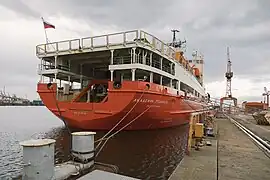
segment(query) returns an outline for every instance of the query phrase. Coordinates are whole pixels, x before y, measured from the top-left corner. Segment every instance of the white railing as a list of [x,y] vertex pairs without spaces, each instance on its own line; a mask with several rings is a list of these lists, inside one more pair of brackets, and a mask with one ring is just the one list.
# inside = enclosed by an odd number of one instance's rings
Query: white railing
[[140,33],[140,38],[142,39],[146,38],[150,43],[150,46],[154,49],[160,52],[161,52],[161,54],[165,55],[172,59],[176,59],[174,57],[175,52],[173,48],[169,46],[165,43],[156,37],[146,32],[141,30]]
[[36,49],[36,53],[38,56],[43,55],[54,53],[77,50],[92,49],[102,47],[109,47],[117,45],[122,45],[124,46],[128,44],[132,44],[137,42],[149,47],[157,51],[171,59],[174,59],[175,52],[173,48],[169,46],[165,43],[154,36],[144,31],[140,30],[135,30],[133,31],[129,31],[116,33],[97,36],[84,38],[80,39],[76,39],[63,41],[37,45]]
[[70,68],[67,66],[58,64],[55,68],[55,65],[45,64],[38,64],[38,73],[42,72],[44,70],[51,70],[56,69],[66,71],[70,71]]
[[92,37],[82,38],[82,47],[83,49],[87,48],[91,48],[92,49],[96,47],[100,47],[118,45],[124,45],[128,43],[134,43],[134,38],[135,40],[138,36],[138,32],[136,29],[135,31],[131,31],[116,33],[104,35],[96,36]]
[[51,53],[62,52],[72,50],[76,50],[80,49],[80,39],[72,39],[74,40],[70,40],[55,42],[45,44],[41,44],[36,47],[36,54],[39,55],[49,54]]

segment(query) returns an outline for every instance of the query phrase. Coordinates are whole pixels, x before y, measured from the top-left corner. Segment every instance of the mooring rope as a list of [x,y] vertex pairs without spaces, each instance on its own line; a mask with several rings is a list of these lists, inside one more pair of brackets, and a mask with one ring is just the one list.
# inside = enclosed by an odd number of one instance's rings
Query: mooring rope
[[131,112],[136,106],[140,101],[142,98],[147,88],[146,87],[138,100],[133,106],[122,118],[119,122],[115,124],[113,128],[110,128],[112,129],[103,136],[103,137],[96,141],[95,140],[95,144],[97,142],[101,142],[97,145],[96,149],[97,148],[101,145],[102,142],[106,137],[107,136],[123,121]]
[[[72,134],[71,131],[68,126],[63,116],[62,115],[61,111],[58,104],[56,97],[54,94],[53,90],[50,86],[49,88],[49,84],[47,85],[48,87],[48,89],[50,89],[53,95],[54,100],[55,98],[55,103],[59,114],[60,118],[64,123],[65,126],[68,131],[69,134],[71,135]],[[56,90],[57,92],[57,89]]]
[[99,150],[96,154],[97,157],[101,151],[109,139],[113,137],[125,128],[135,121],[140,117],[147,111],[152,107],[151,105],[147,108],[135,118],[124,126],[114,133],[108,137],[104,139],[105,141]]
[[[58,104],[56,97],[54,94],[53,90],[48,85],[48,90],[49,88],[52,92],[54,100],[55,98],[55,102],[60,118],[64,123],[65,127],[68,131],[68,133],[71,137],[72,133],[67,124],[63,116],[62,115],[61,111]],[[81,166],[75,163],[75,158],[73,154],[71,152],[72,162],[71,164],[74,165],[74,166],[77,171],[77,172],[72,175],[79,175],[82,171],[82,169],[84,169],[84,165],[83,163],[83,168],[80,167]],[[72,144],[72,138],[70,138],[70,142],[71,140],[70,144]],[[70,151],[72,151],[72,147],[71,146]],[[80,155],[81,155],[79,151],[78,153]],[[57,89],[56,90],[57,92]]]

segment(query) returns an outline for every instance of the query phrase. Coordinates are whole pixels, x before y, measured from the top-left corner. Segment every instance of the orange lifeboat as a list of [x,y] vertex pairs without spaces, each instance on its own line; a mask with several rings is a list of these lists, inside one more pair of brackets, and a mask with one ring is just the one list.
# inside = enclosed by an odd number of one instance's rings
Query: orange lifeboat
[[175,52],[175,58],[178,62],[179,60],[180,62],[181,58],[180,52]]
[[183,56],[183,52],[178,52],[180,51],[176,52],[175,53],[175,59],[182,64],[184,65],[182,66],[185,66],[187,62],[186,61],[184,57]]
[[194,69],[194,73],[196,77],[200,77],[200,72],[198,68],[192,68]]

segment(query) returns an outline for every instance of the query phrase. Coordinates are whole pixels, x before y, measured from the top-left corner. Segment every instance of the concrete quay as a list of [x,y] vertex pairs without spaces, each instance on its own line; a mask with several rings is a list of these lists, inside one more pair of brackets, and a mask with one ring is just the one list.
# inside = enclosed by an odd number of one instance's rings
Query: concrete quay
[[254,133],[262,138],[267,141],[270,142],[270,126],[260,125],[257,124],[255,120],[252,116],[252,115],[237,114],[237,115],[230,116],[232,117],[244,126],[249,129]]
[[197,180],[201,179],[216,180],[232,180],[230,179],[238,180],[242,179],[249,180],[259,179],[262,180],[266,180],[270,179],[270,162],[268,157],[255,145],[251,139],[238,128],[229,120],[225,118],[214,119],[216,126],[215,137],[206,137],[205,140],[211,142],[212,146],[202,146],[199,151],[192,149],[190,155],[186,155],[184,158],[174,171],[168,180]]

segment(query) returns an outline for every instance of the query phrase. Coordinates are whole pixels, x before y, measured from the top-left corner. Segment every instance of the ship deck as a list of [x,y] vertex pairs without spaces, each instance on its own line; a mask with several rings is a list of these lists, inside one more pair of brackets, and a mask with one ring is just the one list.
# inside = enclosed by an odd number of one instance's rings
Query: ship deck
[[[41,63],[39,66],[38,74],[41,74],[47,77],[54,78],[56,73],[58,75],[58,79],[68,81],[68,75],[71,81],[80,82],[80,79],[91,79],[93,72],[91,74],[83,73],[84,69],[88,69],[93,68],[98,71],[121,70],[142,69],[140,70],[155,72],[166,77],[173,79],[174,71],[171,66],[171,65],[175,63],[175,50],[171,47],[154,36],[144,31],[138,30],[129,31],[84,38],[41,44],[36,46],[36,56],[41,59]],[[163,63],[160,63],[160,58],[163,58]]]
[[[51,78],[54,78],[56,73],[58,79],[69,81],[80,82],[83,80],[91,79],[93,72],[87,74],[84,69],[95,69],[95,71],[100,71],[117,70],[139,69],[147,71],[149,69],[169,78],[173,78],[172,68],[170,66],[174,61],[174,49],[163,42],[154,36],[144,31],[136,30],[132,31],[129,31],[84,38],[41,44],[36,46],[36,56],[41,59],[41,63],[39,66],[38,74]],[[164,58],[163,64],[160,64],[160,57]],[[144,63],[147,67],[139,65]]]
[[156,53],[161,55],[169,59],[174,59],[174,53],[175,53],[174,49],[169,46],[165,43],[160,40],[156,37],[144,31],[140,30],[136,30],[132,31],[128,31],[117,33],[107,34],[98,36],[88,37],[85,38],[68,40],[37,45],[36,48],[36,54],[39,58],[59,56],[75,55],[79,55],[87,53],[98,52],[102,52],[110,50],[138,47],[145,48]]

